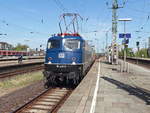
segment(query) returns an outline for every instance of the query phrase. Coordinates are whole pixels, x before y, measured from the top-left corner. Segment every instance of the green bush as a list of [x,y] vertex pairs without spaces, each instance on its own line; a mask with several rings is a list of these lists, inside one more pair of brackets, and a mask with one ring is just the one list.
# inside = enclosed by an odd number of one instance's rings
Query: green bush
[[135,53],[136,58],[137,57],[144,58],[148,58],[147,49],[144,48],[140,50]]
[[[135,53],[133,52],[132,48],[126,48],[126,51],[127,57],[135,57],[146,58],[150,58],[148,55],[147,50],[146,48],[143,48],[138,51]],[[119,50],[119,56],[122,57],[124,56],[124,50],[123,48],[120,52]]]

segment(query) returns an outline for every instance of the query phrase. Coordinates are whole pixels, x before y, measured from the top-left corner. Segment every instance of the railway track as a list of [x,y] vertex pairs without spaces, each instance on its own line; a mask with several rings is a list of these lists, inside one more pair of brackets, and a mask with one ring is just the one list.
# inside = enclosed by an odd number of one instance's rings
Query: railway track
[[[143,58],[137,58],[127,57],[126,61],[127,59],[127,62],[141,66],[146,68],[150,69],[150,59],[146,58],[145,59]],[[123,59],[123,58],[124,57],[120,58]]]
[[57,111],[69,96],[72,92],[73,91],[72,89],[60,88],[52,88],[48,89],[37,96],[22,106],[18,108],[14,111],[11,113],[56,113]]
[[[44,56],[40,56],[34,57],[30,56],[32,57],[26,56],[25,57],[24,55],[23,60],[27,60],[32,59],[30,60],[37,59],[44,59]],[[9,58],[0,58],[0,62],[3,61],[18,61],[18,57],[13,57],[15,58],[11,57]]]
[[41,70],[44,68],[44,65],[39,65],[35,66],[31,67],[32,66],[28,67],[27,67],[19,69],[7,71],[5,73],[5,71],[0,73],[0,79],[10,77],[21,74],[32,72],[36,71]]
[[127,58],[127,62],[141,66],[146,68],[150,69],[150,63],[145,61],[132,60],[128,59]]

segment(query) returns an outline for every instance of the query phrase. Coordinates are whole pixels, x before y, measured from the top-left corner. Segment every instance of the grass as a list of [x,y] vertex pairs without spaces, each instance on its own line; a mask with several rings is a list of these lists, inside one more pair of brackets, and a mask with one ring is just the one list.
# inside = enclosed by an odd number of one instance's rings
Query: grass
[[37,81],[39,81],[43,79],[43,75],[41,71],[37,71],[39,72],[27,73],[29,74],[18,75],[10,79],[2,81],[0,81],[0,89],[6,89],[18,87],[23,87],[28,85]]

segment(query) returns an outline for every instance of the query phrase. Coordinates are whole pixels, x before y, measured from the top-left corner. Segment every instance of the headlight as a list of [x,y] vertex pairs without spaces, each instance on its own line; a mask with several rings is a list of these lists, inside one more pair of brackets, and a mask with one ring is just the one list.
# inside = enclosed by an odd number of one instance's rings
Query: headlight
[[51,64],[52,57],[48,57],[48,64]]
[[48,57],[49,62],[51,60],[53,59],[50,57]]
[[75,57],[72,57],[72,60],[73,62],[77,60],[76,59]]
[[76,62],[76,58],[74,57],[72,57],[72,64],[75,65],[76,64],[75,60]]
[[73,62],[71,63],[74,65],[77,63]]

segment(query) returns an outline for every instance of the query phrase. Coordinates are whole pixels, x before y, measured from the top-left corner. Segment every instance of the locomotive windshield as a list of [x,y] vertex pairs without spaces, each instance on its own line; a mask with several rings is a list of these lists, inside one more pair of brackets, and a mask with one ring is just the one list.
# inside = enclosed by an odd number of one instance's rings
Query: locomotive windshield
[[58,40],[50,40],[48,43],[47,49],[48,48],[49,49],[56,48],[60,48],[60,41]]
[[68,50],[72,50],[71,51],[73,50],[80,49],[80,41],[76,39],[64,39],[63,43],[64,41],[63,45],[64,43],[64,48]]

